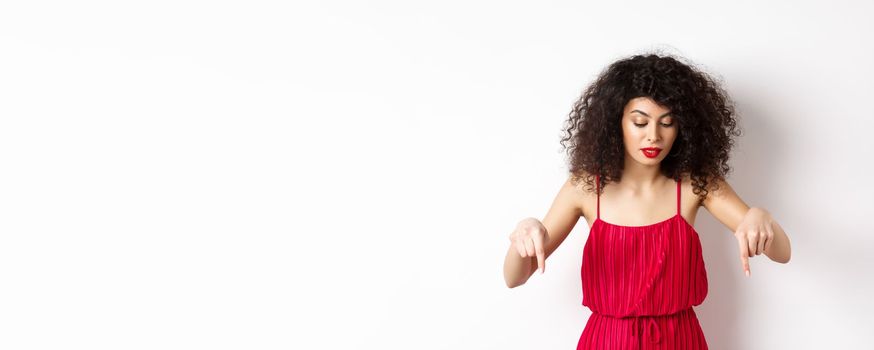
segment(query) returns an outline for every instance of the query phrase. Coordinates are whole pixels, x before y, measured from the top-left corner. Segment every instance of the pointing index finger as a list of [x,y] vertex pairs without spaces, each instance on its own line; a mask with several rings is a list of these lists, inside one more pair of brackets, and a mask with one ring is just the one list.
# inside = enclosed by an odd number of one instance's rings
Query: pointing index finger
[[750,277],[751,271],[750,273],[749,260],[749,248],[746,237],[742,235],[738,235],[739,252],[742,263],[743,268],[747,277]]
[[541,274],[543,274],[545,270],[545,260],[544,243],[542,237],[538,235],[533,236],[533,240],[535,247],[535,253],[537,258],[538,264],[539,269]]

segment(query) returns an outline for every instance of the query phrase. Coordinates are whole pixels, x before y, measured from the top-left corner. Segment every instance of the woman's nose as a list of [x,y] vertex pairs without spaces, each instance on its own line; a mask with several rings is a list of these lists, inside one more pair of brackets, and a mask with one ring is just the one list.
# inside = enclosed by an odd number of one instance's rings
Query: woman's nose
[[657,140],[658,138],[658,128],[655,126],[652,127],[647,130],[647,135],[648,141],[653,142]]

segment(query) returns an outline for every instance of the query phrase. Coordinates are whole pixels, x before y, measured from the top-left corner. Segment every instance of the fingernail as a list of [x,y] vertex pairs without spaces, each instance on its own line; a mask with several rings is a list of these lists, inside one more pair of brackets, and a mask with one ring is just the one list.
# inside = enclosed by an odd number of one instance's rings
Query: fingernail
[[750,277],[750,271],[748,270],[746,271],[745,272],[746,276],[749,277]]

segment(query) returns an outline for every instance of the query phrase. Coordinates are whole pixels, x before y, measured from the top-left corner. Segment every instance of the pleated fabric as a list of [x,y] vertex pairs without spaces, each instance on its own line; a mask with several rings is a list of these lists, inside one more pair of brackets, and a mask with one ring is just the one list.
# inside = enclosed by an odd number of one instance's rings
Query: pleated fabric
[[[579,340],[577,350],[592,349],[661,349],[708,349],[706,342],[692,306],[700,305],[706,297],[708,289],[706,272],[698,233],[680,214],[681,183],[677,178],[677,211],[674,216],[660,222],[643,226],[624,226],[611,224],[600,219],[600,195],[598,195],[597,215],[584,246],[581,271],[583,297],[581,303],[592,311]],[[595,179],[600,193],[600,176]]]

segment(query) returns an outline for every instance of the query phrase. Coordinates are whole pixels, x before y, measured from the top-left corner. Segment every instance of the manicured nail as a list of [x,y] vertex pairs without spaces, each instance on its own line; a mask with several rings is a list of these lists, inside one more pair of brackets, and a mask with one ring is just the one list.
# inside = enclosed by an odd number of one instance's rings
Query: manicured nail
[[746,270],[745,273],[747,277],[750,277],[750,271],[748,270]]

